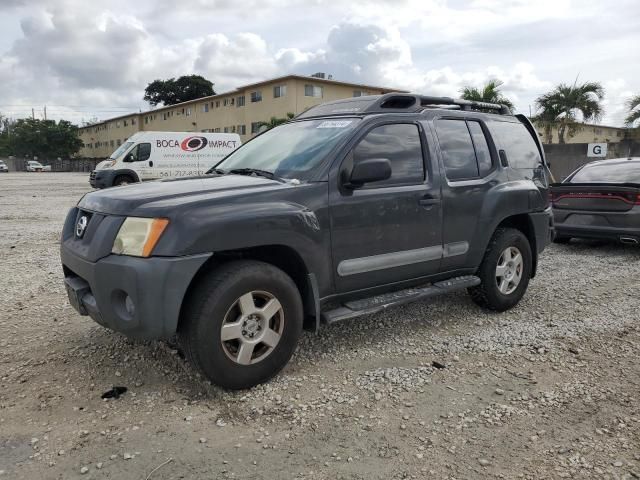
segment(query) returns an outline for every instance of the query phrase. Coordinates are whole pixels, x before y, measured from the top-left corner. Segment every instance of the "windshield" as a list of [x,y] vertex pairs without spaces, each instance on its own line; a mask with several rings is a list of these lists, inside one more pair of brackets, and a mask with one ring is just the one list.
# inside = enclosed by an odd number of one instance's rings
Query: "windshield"
[[332,120],[310,120],[285,124],[271,129],[242,146],[217,165],[212,170],[217,169],[225,172],[238,169],[257,169],[269,172],[278,177],[293,179],[305,179],[305,175],[322,162],[330,150],[356,126],[360,119],[344,118]]
[[133,142],[125,142],[112,153],[109,158],[113,159],[117,159],[135,143]]
[[573,175],[568,182],[572,183],[640,183],[640,162],[636,161],[630,161],[625,159],[619,162],[606,163],[589,165],[585,166]]
[[27,163],[32,166],[42,166],[40,162],[36,161],[28,161]]

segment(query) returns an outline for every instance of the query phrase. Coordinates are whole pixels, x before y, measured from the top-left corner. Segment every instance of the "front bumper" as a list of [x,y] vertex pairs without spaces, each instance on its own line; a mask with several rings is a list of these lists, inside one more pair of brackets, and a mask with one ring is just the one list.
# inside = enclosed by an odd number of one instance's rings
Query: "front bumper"
[[113,186],[113,183],[115,175],[115,171],[111,170],[94,170],[90,173],[89,182],[91,187],[96,188],[102,189],[107,188]]
[[91,262],[80,257],[63,245],[61,249],[61,257],[65,278],[65,284],[70,302],[81,315],[88,315],[99,324],[133,338],[150,340],[170,338],[176,332],[182,301],[189,286],[196,273],[211,255],[210,253],[183,257],[159,257],[141,258],[126,256],[110,255],[95,262]]

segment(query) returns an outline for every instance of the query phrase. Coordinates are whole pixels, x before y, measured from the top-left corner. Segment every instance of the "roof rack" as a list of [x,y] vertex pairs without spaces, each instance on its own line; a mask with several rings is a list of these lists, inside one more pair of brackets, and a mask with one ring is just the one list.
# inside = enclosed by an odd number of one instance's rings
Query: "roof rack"
[[407,113],[420,112],[428,108],[436,108],[444,106],[452,108],[457,108],[464,111],[485,111],[505,115],[511,114],[509,108],[504,105],[444,97],[426,96],[414,94],[396,93],[389,93],[381,95],[356,97],[324,103],[310,108],[296,117],[300,119],[323,116],[353,114],[357,115],[377,113]]

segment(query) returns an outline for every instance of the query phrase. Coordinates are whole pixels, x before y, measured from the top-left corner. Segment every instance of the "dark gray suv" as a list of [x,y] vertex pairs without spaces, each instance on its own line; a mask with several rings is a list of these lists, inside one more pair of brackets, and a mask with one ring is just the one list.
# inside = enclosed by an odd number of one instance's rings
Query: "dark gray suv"
[[501,312],[517,304],[537,270],[538,256],[553,237],[544,152],[527,117],[511,115],[504,106],[408,94],[390,94],[337,101],[313,107],[290,122],[263,133],[236,150],[203,177],[147,183],[88,193],[69,213],[62,234],[61,255],[69,298],[74,307],[100,324],[130,336],[147,339],[168,339],[176,334],[190,361],[215,383],[230,389],[246,388],[268,380],[285,365],[293,353],[302,329],[317,330],[322,323],[329,324],[454,290],[467,289],[477,304]]

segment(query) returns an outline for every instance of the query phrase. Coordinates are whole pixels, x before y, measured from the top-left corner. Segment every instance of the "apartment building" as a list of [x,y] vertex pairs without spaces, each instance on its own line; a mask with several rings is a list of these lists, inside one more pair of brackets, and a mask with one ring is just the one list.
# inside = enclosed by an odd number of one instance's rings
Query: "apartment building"
[[337,81],[325,78],[323,73],[309,77],[296,75],[289,75],[244,86],[229,92],[144,112],[125,115],[78,129],[84,145],[78,156],[89,158],[104,158],[108,156],[131,135],[139,131],[178,131],[238,133],[244,143],[258,132],[261,121],[267,122],[271,117],[285,118],[288,113],[299,114],[310,107],[324,102],[346,98],[385,93],[402,90]]

